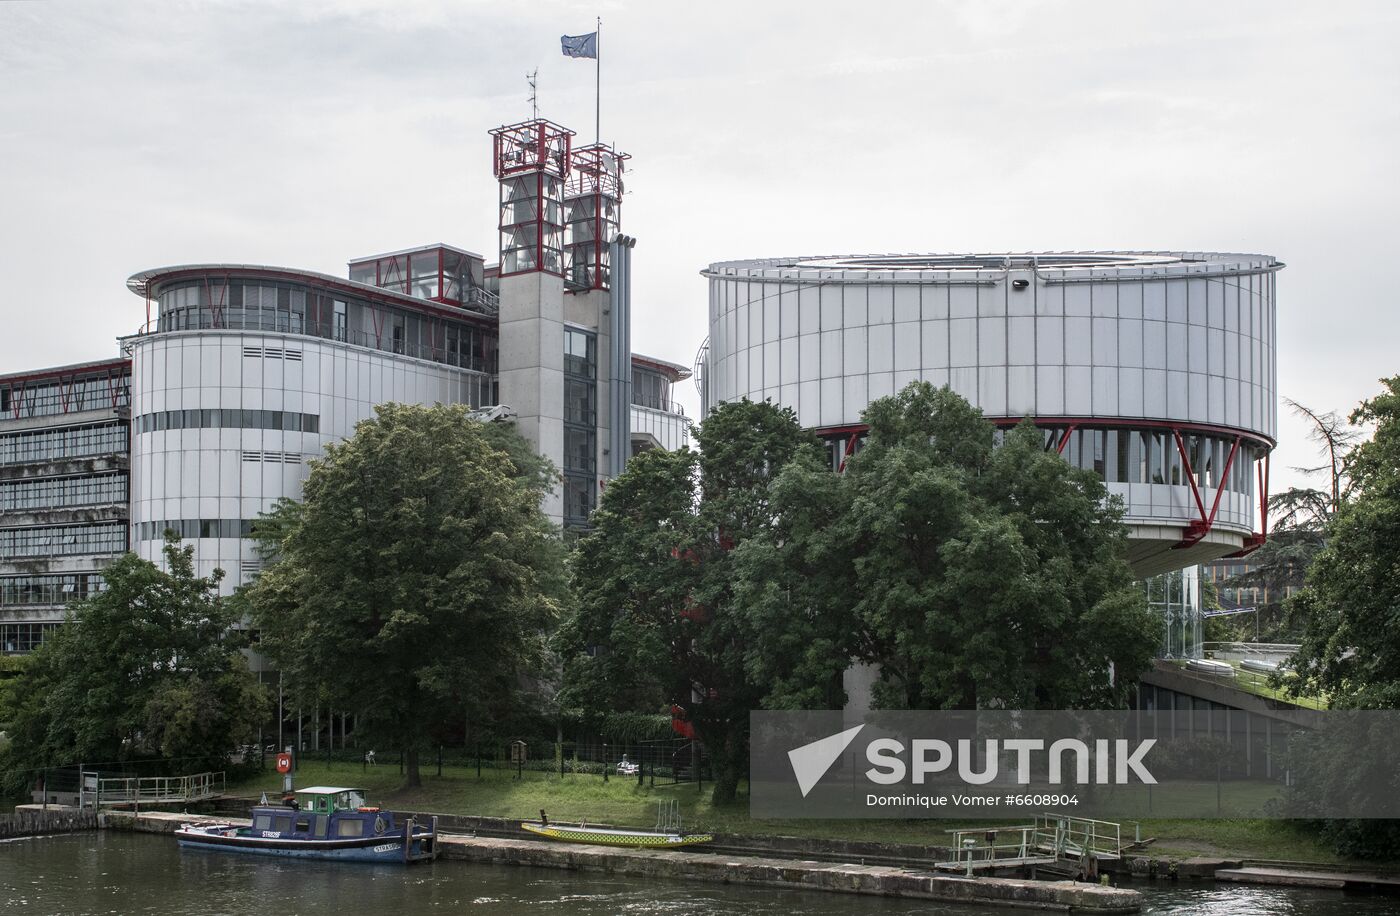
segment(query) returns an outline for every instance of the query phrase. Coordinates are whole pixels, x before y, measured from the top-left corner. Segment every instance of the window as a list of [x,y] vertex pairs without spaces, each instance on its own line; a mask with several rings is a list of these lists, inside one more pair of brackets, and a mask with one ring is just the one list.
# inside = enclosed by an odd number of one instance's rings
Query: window
[[359,837],[364,835],[364,820],[357,818],[339,818],[336,825],[337,827],[336,833],[337,837]]
[[93,476],[0,482],[0,511],[75,507],[125,503],[127,499],[127,473],[121,472]]
[[565,380],[565,391],[564,418],[566,422],[592,426],[596,424],[596,387],[592,382],[570,378]]
[[666,377],[656,372],[634,366],[632,370],[632,387],[631,404],[662,410],[675,410],[670,398],[670,382]]
[[0,652],[7,654],[21,654],[30,652],[38,648],[47,636],[61,625],[55,622],[22,622],[20,623],[0,623]]
[[596,334],[566,327],[564,345],[565,406],[564,441],[564,509],[566,525],[584,525],[596,504],[597,480],[596,476],[597,450],[596,427]]
[[49,574],[25,575],[0,578],[0,607],[18,607],[52,605],[60,606],[70,601],[81,600],[103,591],[106,584],[99,573],[78,573],[74,574]]
[[243,519],[177,519],[173,520],[157,520],[142,522],[136,525],[136,539],[140,541],[159,540],[163,539],[167,530],[172,531],[183,539],[206,538],[247,538],[252,536],[254,521]]
[[596,470],[596,435],[593,430],[578,430],[566,428],[565,433],[564,466],[565,471],[592,473]]
[[136,432],[143,433],[170,429],[193,428],[240,428],[263,429],[319,433],[319,415],[267,410],[214,409],[210,410],[163,411],[140,415],[134,421]]
[[268,831],[272,829],[272,816],[269,814],[256,814],[253,820],[252,829],[256,831]]
[[36,528],[0,529],[0,558],[12,558],[122,553],[127,549],[125,524],[117,523],[58,526]]
[[573,375],[577,377],[591,379],[596,376],[596,336],[584,331],[565,328],[565,358],[564,371],[566,375]]
[[[333,298],[306,286],[241,284],[227,287],[201,280],[180,288],[162,291],[160,330],[171,331],[207,328],[241,328],[309,335],[486,372],[494,371],[495,333],[472,322],[436,315],[429,317],[409,306],[390,302]],[[409,290],[408,259],[402,256],[379,261],[377,278],[375,262],[352,266],[350,279],[401,292]],[[419,274],[411,285],[416,295],[437,297],[437,249],[413,261]],[[122,379],[119,396],[128,403],[129,381]],[[469,269],[456,282],[471,281]],[[8,389],[0,386],[0,397],[9,397]],[[268,356],[278,351],[268,347]],[[100,392],[110,398],[104,386]],[[375,311],[373,320],[366,312]]]
[[22,382],[0,383],[0,411],[23,418],[56,415],[81,411],[108,410],[129,404],[130,378],[124,373],[83,378],[68,376]]
[[293,819],[289,813],[288,815],[277,815],[274,819],[274,829],[280,833],[290,833],[292,829]]
[[125,454],[128,450],[128,438],[126,426],[120,423],[112,423],[60,429],[53,429],[0,435],[0,465],[44,462],[63,459],[115,454]]

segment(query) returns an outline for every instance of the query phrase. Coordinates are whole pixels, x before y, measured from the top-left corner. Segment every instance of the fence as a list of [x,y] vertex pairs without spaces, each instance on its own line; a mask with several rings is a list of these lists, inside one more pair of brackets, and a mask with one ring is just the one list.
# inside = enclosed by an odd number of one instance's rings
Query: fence
[[[493,738],[467,747],[442,747],[420,753],[419,766],[425,770],[443,766],[474,770],[479,774],[521,776],[525,771],[563,776],[594,776],[603,779],[627,779],[652,784],[703,783],[713,781],[710,760],[700,742],[682,738],[621,741],[566,741],[562,743],[543,740],[521,741]],[[361,762],[366,767],[371,766],[367,751],[358,750],[304,751],[304,758]],[[375,750],[374,766],[403,766],[401,754]],[[524,744],[524,753],[520,760],[511,751],[514,744]]]

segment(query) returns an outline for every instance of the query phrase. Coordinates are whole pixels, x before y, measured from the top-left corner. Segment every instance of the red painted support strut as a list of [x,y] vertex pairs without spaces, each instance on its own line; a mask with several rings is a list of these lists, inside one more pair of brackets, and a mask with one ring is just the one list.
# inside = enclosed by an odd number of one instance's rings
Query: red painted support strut
[[1056,453],[1062,455],[1072,434],[1078,427],[1079,423],[1071,423],[1064,431],[1059,443],[1056,449]]
[[1176,427],[1171,429],[1172,434],[1183,464],[1183,468],[1195,502],[1201,517],[1201,524],[1205,523],[1207,516],[1205,507],[1197,486],[1194,471],[1184,445],[1180,432]]
[[[1270,454],[1274,441],[1258,435],[1212,424],[1174,423],[1133,418],[1107,418],[1059,417],[1036,422],[1038,428],[1052,432],[1063,429],[1057,440],[1052,436],[1056,453],[1062,455],[1073,432],[1081,426],[1142,430],[1146,432],[1170,432],[1178,450],[1199,517],[1189,523],[1177,548],[1190,547],[1204,539],[1213,528],[1223,497],[1226,481],[1242,444],[1252,442],[1259,446],[1263,454],[1256,464],[1260,497],[1260,524],[1258,532],[1245,536],[1243,549],[1227,556],[1232,558],[1244,556],[1263,545],[1267,539]],[[1215,496],[1208,511],[1197,483],[1196,475],[1182,437],[1182,432],[1207,434],[1222,438],[1229,437],[1234,441],[1218,480]],[[869,430],[864,424],[818,428],[816,433],[828,441],[850,436],[839,469],[843,471],[856,441]],[[990,418],[995,426],[1005,429],[1015,425],[1025,418]]]
[[[1224,482],[1228,480],[1229,474],[1240,445],[1240,438],[1236,437],[1219,478],[1216,482],[1216,493],[1209,515],[1201,506],[1202,518],[1198,521],[1194,521],[1189,525],[1181,542],[1174,549],[1190,547],[1202,540],[1212,529],[1225,489]],[[1195,485],[1195,476],[1191,469],[1183,447],[1182,452],[1183,461],[1186,465],[1193,492],[1197,494],[1197,501],[1200,505],[1199,494]],[[1181,448],[1181,440],[1178,434],[1177,443]]]
[[851,433],[847,442],[843,456],[838,467],[838,473],[844,472],[847,462],[854,453],[861,434],[858,430]]
[[1256,468],[1259,491],[1260,531],[1245,538],[1244,545],[1242,549],[1225,557],[1231,559],[1244,557],[1258,549],[1267,541],[1268,529],[1269,480],[1270,455],[1266,453]]

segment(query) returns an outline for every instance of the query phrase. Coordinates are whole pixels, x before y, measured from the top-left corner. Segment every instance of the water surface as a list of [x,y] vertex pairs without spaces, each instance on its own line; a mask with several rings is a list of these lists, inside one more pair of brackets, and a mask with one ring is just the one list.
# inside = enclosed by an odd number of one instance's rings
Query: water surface
[[[284,861],[275,858],[179,849],[171,837],[104,831],[0,842],[0,912],[35,914],[173,914],[177,916],[299,916],[303,914],[444,913],[470,910],[488,916],[513,914],[667,916],[811,916],[921,914],[928,916],[1025,916],[1028,911],[812,892],[606,876],[594,873],[472,864],[444,860],[412,866]],[[1146,914],[1163,916],[1400,916],[1400,899],[1335,892],[1230,886],[1137,884],[1147,896]]]

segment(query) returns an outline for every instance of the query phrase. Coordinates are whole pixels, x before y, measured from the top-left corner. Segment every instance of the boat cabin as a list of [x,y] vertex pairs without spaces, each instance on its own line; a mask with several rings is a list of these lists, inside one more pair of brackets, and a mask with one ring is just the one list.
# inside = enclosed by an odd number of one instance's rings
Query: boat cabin
[[296,791],[293,805],[260,805],[252,809],[251,835],[290,839],[334,839],[370,837],[392,833],[396,830],[393,814],[367,805],[364,790],[356,788],[317,786]]

